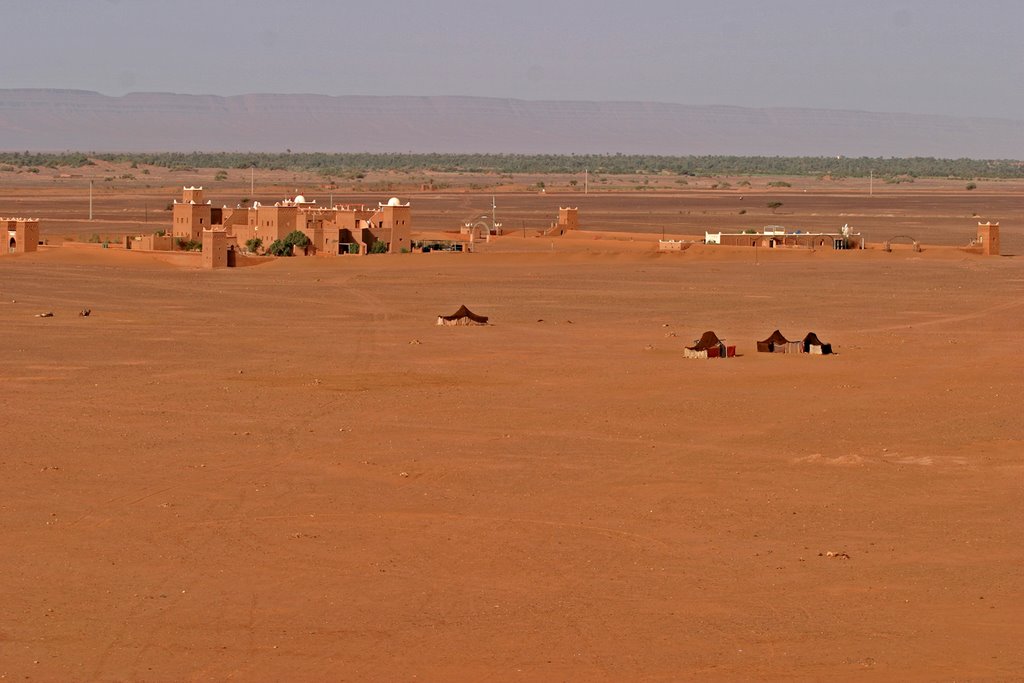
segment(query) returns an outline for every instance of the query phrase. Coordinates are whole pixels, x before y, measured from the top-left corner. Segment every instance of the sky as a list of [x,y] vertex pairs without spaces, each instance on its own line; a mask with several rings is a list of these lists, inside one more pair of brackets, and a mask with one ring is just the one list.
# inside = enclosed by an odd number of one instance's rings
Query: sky
[[1024,119],[1024,2],[1017,0],[639,0],[611,4],[573,0],[434,0],[417,2],[329,0],[0,0],[5,35],[0,44],[0,88],[59,88],[91,90],[115,96],[131,92],[171,92],[192,94],[309,93],[332,95],[476,96],[535,100],[640,101],[755,107],[800,107]]

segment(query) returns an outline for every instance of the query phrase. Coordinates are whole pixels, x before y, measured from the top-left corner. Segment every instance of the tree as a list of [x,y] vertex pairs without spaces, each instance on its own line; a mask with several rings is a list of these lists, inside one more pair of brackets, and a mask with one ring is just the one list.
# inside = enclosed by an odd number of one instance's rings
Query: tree
[[767,207],[774,213],[776,209],[780,208],[784,204],[779,201],[771,201],[767,203]]
[[246,241],[245,244],[247,250],[252,253],[257,253],[262,247],[263,243],[262,239],[258,237],[254,237]]
[[280,257],[293,256],[295,247],[303,249],[309,246],[311,242],[307,235],[300,231],[296,230],[289,233],[284,239],[274,240],[267,249],[267,253],[271,255]]
[[293,256],[292,245],[287,243],[283,240],[274,240],[267,249],[267,253],[273,256],[278,257]]
[[285,243],[301,249],[304,249],[311,244],[309,237],[303,232],[296,230],[288,234],[284,239]]

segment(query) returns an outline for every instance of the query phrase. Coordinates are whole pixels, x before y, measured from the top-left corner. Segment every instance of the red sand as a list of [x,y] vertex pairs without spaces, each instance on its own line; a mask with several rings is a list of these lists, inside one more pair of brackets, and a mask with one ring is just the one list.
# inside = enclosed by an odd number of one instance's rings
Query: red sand
[[[0,675],[9,680],[859,680],[1012,679],[1024,677],[1021,489],[1024,269],[1019,258],[983,258],[949,250],[848,253],[775,252],[701,248],[663,256],[624,240],[578,236],[536,253],[448,254],[281,260],[251,268],[210,272],[114,250],[54,249],[0,260],[0,446],[0,545],[7,550],[0,583]],[[756,354],[754,343],[776,328],[793,338],[812,330],[837,350],[835,357]],[[739,350],[736,360],[683,361],[681,349],[710,328]],[[464,304],[493,321],[488,327],[438,328],[433,319]]]

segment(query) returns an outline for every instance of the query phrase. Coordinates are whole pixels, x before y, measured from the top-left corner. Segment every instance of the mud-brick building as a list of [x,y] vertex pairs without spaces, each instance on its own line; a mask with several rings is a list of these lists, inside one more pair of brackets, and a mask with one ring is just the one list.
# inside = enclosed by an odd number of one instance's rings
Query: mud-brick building
[[250,207],[216,208],[204,197],[203,187],[184,187],[181,201],[173,204],[171,237],[197,241],[205,230],[224,230],[230,244],[240,247],[257,238],[264,249],[295,231],[303,232],[311,241],[304,254],[335,255],[353,253],[369,253],[377,243],[384,243],[386,251],[393,253],[410,250],[412,222],[411,206],[394,197],[374,208],[363,205],[338,205],[323,207],[301,195],[269,205],[255,203]]
[[0,218],[0,255],[21,253],[37,251],[40,235],[38,219],[16,218]]
[[211,202],[204,200],[204,192],[202,187],[184,187],[182,199],[179,203],[176,199],[172,207],[172,224],[171,237],[189,240],[197,240],[202,236],[202,231],[210,229],[213,224],[213,208]]
[[981,254],[989,256],[1000,256],[1000,246],[999,223],[986,222],[984,223],[978,222],[976,243],[980,248]]
[[865,238],[859,233],[853,233],[847,225],[837,232],[816,232],[790,231],[781,226],[766,226],[763,230],[738,233],[705,232],[705,244],[770,248],[795,248],[833,250],[865,249]]

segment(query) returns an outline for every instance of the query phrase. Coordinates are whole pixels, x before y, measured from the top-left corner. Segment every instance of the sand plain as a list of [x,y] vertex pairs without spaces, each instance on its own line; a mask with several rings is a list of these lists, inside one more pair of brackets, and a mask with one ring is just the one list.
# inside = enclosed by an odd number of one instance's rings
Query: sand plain
[[[53,248],[0,260],[0,546],[6,550],[0,577],[0,675],[9,680],[1006,680],[1024,678],[1022,501],[1024,262],[1018,257],[982,258],[950,248],[844,253],[792,251],[693,248],[682,254],[653,254],[654,214],[682,216],[675,232],[692,235],[725,198],[690,195],[540,196],[523,192],[499,199],[541,222],[555,204],[588,206],[597,231],[562,240],[510,237],[479,253],[281,260],[222,272],[116,250]],[[861,209],[861,222],[898,235],[916,221],[923,240],[952,246],[970,239],[977,213],[1003,221],[1004,253],[1021,253],[1019,187],[986,199],[940,186],[883,195],[891,210]],[[411,195],[424,226],[440,230],[491,198],[488,194]],[[753,343],[777,327],[792,337],[813,330],[838,350],[833,358],[756,354]],[[814,189],[785,201],[793,212],[784,224],[839,218],[864,199]],[[684,361],[681,347],[711,328],[741,352],[732,360]],[[437,328],[433,318],[464,303],[495,323],[483,328]],[[46,216],[63,202],[55,192],[47,201],[0,212]],[[54,219],[52,238],[96,229]],[[24,196],[7,183],[0,199]]]

